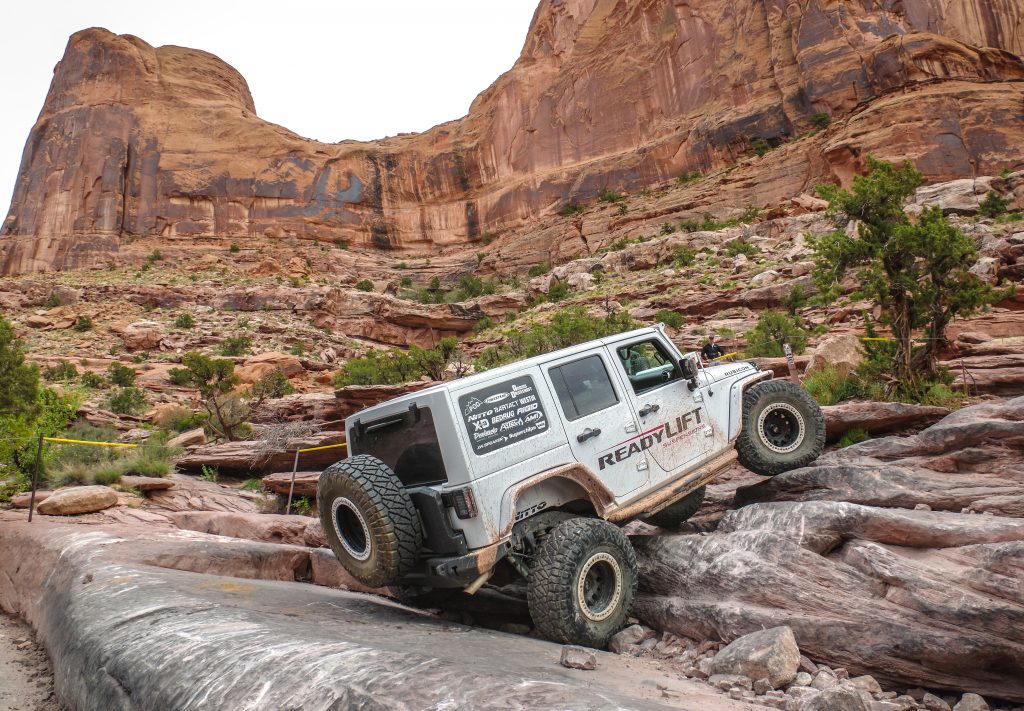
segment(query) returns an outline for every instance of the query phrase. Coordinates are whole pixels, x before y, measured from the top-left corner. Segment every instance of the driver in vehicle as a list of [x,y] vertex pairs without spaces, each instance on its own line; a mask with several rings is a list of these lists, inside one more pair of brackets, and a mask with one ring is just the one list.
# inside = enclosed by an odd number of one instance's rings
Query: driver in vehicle
[[716,342],[716,334],[712,334],[708,337],[708,341],[703,347],[701,353],[702,357],[706,362],[710,362],[724,355],[724,351]]

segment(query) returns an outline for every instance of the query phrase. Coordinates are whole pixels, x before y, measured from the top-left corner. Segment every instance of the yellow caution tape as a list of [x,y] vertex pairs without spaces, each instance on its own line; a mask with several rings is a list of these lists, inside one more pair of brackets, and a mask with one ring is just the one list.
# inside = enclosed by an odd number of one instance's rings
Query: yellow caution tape
[[300,453],[312,452],[317,451],[324,450],[341,447],[347,447],[347,443],[338,443],[340,444],[335,444],[315,447],[296,450]]
[[889,341],[892,339],[880,337],[861,337],[861,340],[866,341],[880,341],[884,342]]
[[733,352],[731,353],[724,354],[722,355],[711,360],[713,361],[717,361],[717,360],[726,358],[738,355],[738,352]]
[[110,447],[121,448],[134,448],[139,446],[137,444],[117,443],[94,441],[89,441],[69,439],[50,437],[43,437],[43,441],[62,443],[79,444]]

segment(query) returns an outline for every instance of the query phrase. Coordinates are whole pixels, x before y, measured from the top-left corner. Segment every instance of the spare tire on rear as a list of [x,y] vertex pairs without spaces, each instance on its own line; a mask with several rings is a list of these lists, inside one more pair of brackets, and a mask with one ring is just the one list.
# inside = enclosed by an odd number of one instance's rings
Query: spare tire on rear
[[808,465],[822,453],[825,441],[825,425],[824,416],[818,404],[806,389],[787,380],[770,380],[753,385],[745,392],[743,400],[742,429],[736,444],[739,462],[748,469],[760,475],[772,476]]
[[420,519],[411,499],[398,478],[387,465],[369,455],[357,455],[331,465],[320,475],[317,492],[317,504],[324,534],[341,565],[357,580],[368,587],[379,587],[396,582],[415,565],[423,539]]

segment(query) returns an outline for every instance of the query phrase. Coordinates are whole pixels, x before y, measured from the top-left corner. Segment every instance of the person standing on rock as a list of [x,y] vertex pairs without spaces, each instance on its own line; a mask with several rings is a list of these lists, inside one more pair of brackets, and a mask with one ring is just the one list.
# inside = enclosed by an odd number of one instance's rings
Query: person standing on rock
[[701,353],[704,360],[710,362],[724,355],[724,351],[716,342],[716,335],[712,333],[708,338],[708,342],[703,347]]

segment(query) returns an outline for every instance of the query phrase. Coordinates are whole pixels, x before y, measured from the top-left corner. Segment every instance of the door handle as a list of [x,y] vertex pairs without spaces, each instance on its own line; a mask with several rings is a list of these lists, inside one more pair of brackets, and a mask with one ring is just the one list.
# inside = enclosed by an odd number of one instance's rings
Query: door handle
[[601,430],[598,428],[588,428],[581,433],[577,437],[578,442],[582,443],[591,438],[597,436],[601,434]]
[[641,417],[645,417],[650,414],[654,413],[660,410],[660,406],[656,404],[646,404],[637,414]]

